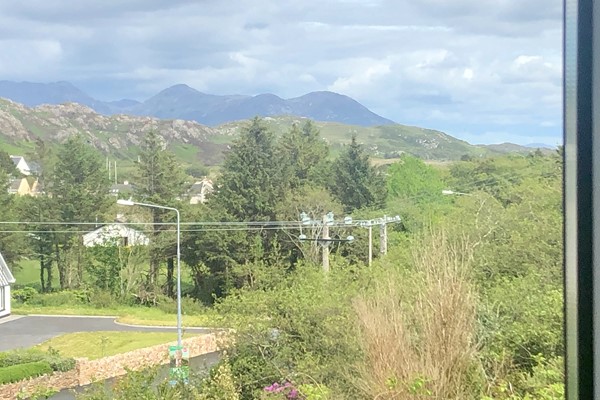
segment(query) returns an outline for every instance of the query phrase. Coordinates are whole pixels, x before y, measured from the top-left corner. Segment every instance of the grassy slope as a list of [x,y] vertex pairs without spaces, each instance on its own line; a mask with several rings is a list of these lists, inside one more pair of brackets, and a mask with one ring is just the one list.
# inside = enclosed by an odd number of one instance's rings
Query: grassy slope
[[[369,127],[355,126],[332,122],[315,122],[322,136],[331,146],[333,155],[340,151],[350,140],[352,135],[356,134],[358,139],[372,156],[380,158],[394,158],[405,152],[427,160],[455,160],[464,155],[476,157],[508,151],[520,151],[514,147],[485,148],[471,145],[441,132],[412,126],[396,125]],[[60,142],[52,138],[56,135],[64,135],[66,130],[72,132],[79,132],[92,135],[99,143],[108,144],[109,139],[123,137],[129,132],[139,132],[143,123],[138,120],[122,120],[115,117],[102,119],[101,125],[95,126],[93,114],[82,116],[76,113],[68,118],[62,116],[59,122],[47,111],[36,109],[16,109],[16,106],[0,99],[0,108],[7,110],[16,118],[20,120],[28,132],[31,140],[15,139],[0,133],[0,145],[11,153],[20,154],[28,154],[34,150],[33,138],[43,138],[55,146]],[[175,140],[170,146],[180,161],[186,164],[196,163],[200,160],[204,165],[217,165],[221,163],[228,144],[231,144],[242,128],[248,124],[247,120],[228,123],[215,128],[219,134],[209,134],[201,144],[183,143]],[[140,152],[139,146],[134,144],[119,148],[111,148],[108,155],[110,159],[118,159],[124,167],[123,178],[128,178],[127,169]],[[306,119],[290,116],[264,118],[265,123],[278,135],[290,129],[293,123],[303,123]],[[159,130],[171,125],[169,121],[160,121],[157,126]]]

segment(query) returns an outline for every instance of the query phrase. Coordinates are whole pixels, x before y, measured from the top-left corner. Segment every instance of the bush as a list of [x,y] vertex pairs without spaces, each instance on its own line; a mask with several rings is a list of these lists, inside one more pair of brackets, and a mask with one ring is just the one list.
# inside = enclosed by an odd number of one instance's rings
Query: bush
[[37,361],[28,363],[8,366],[9,367],[0,368],[0,384],[13,383],[28,378],[40,376],[49,373],[53,372],[53,370],[49,363],[44,361]]
[[3,368],[43,361],[49,365],[53,371],[67,371],[73,369],[76,363],[74,359],[61,357],[57,350],[51,348],[46,352],[37,349],[17,350],[9,351],[0,353],[0,368]]
[[116,304],[115,298],[108,292],[104,291],[94,291],[93,295],[90,298],[90,304],[94,307],[99,309],[106,308],[113,308]]
[[33,287],[25,286],[24,288],[18,289],[13,290],[11,294],[12,294],[12,298],[18,302],[22,303],[26,303],[33,298],[38,295],[38,291],[34,288]]
[[[182,315],[198,315],[205,314],[207,311],[206,307],[197,301],[189,297],[182,297],[181,301]],[[159,296],[157,308],[166,313],[171,314],[177,314],[177,305],[176,300],[165,296]]]
[[29,300],[28,304],[40,306],[56,306],[75,305],[88,304],[90,300],[88,292],[83,290],[66,290],[64,291],[37,295]]

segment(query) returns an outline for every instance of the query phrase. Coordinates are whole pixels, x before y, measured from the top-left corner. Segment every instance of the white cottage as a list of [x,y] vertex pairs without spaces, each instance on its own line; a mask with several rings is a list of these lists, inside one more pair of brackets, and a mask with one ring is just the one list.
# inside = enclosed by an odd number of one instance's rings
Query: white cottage
[[0,252],[0,318],[9,315],[11,311],[11,300],[10,285],[15,282],[15,280],[4,259]]
[[149,239],[147,235],[137,230],[122,224],[109,224],[101,227],[84,235],[83,236],[83,243],[86,247],[114,245],[121,246],[149,245]]

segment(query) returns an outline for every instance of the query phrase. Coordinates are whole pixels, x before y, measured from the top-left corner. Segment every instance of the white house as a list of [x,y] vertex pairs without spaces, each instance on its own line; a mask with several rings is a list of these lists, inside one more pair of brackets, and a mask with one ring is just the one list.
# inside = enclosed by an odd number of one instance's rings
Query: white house
[[83,235],[83,244],[87,247],[115,245],[124,246],[147,245],[149,244],[149,239],[147,235],[137,230],[122,224],[114,223],[116,224],[111,224],[105,225],[95,230]]
[[0,318],[9,315],[11,311],[11,300],[10,285],[15,282],[15,280],[4,259],[0,252]]
[[24,175],[31,175],[31,168],[26,161],[23,156],[17,156],[11,155],[10,157],[16,168]]
[[206,200],[208,194],[212,193],[214,189],[212,181],[208,178],[204,178],[203,180],[195,182],[191,187],[188,194],[190,198],[189,204],[195,204],[204,203]]

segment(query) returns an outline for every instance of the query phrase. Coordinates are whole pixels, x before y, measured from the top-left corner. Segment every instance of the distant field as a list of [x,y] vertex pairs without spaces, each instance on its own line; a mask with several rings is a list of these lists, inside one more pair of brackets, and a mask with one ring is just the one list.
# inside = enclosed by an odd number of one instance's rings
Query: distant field
[[[30,286],[41,290],[39,260],[21,260],[16,267],[12,271],[16,281],[15,287]],[[59,284],[58,271],[54,270],[54,275],[52,281],[52,286],[57,288]]]

